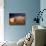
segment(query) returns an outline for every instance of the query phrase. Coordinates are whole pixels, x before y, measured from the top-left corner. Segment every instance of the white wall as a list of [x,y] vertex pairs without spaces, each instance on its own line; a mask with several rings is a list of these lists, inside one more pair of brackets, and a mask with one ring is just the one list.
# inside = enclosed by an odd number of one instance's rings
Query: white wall
[[4,41],[4,10],[3,6],[4,6],[3,0],[0,0],[0,42]]
[[[40,0],[40,7],[41,11],[44,9],[46,9],[46,0]],[[46,11],[44,11],[43,14],[42,18],[43,16],[43,23],[41,20],[40,24],[44,26],[46,26]]]

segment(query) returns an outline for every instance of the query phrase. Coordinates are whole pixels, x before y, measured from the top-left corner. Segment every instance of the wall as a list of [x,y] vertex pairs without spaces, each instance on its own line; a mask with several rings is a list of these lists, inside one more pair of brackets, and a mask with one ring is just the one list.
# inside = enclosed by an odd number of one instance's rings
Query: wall
[[[3,0],[0,0],[0,42],[4,41],[4,6],[3,3],[4,5]],[[0,44],[0,46],[1,46],[1,45]]]
[[[44,9],[46,9],[46,0],[41,0],[40,3],[40,7],[41,11]],[[44,11],[42,16],[43,18],[43,23],[41,20],[40,25],[46,26],[46,11]]]
[[[34,14],[40,10],[40,0],[4,0],[4,21],[5,19],[4,24],[4,34],[5,38],[4,36],[5,40],[10,41],[17,41],[21,38],[25,36],[27,33],[31,31],[31,28],[34,23],[35,25],[35,22],[33,22],[34,17],[38,16],[36,14]],[[21,26],[18,25],[10,26],[8,21],[9,17],[9,13],[21,13],[21,12],[26,14],[26,24]]]

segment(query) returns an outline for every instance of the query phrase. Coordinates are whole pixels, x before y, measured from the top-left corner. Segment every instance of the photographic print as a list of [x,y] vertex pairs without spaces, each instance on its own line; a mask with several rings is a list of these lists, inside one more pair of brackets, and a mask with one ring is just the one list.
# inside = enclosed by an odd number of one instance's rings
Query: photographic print
[[25,13],[9,13],[9,24],[12,25],[25,25]]

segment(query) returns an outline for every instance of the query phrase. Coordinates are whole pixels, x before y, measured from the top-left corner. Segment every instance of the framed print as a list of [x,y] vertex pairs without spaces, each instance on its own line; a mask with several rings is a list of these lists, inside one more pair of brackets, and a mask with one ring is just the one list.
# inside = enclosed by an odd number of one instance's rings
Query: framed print
[[9,13],[9,24],[12,25],[25,25],[25,13]]

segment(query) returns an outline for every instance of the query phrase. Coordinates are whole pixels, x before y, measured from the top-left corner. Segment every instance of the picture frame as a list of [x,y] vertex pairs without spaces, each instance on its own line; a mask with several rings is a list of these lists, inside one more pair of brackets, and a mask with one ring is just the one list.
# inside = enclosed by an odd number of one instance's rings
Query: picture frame
[[9,24],[12,25],[25,25],[25,13],[9,13]]

